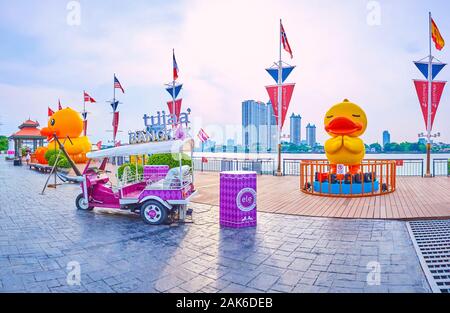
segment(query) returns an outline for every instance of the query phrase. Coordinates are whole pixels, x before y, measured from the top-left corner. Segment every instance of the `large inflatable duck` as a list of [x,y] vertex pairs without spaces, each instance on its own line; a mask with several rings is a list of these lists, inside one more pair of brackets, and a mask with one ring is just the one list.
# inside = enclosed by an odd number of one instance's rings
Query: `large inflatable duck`
[[[54,149],[55,145],[53,141],[53,136],[55,133],[62,144],[65,139],[64,148],[75,163],[85,163],[87,159],[85,154],[91,150],[91,144],[89,140],[86,136],[80,136],[83,131],[83,122],[79,113],[70,108],[66,108],[56,112],[51,116],[49,117],[48,126],[42,129],[40,133],[44,136],[47,136],[49,143],[47,147],[42,147],[36,151],[36,158],[40,164],[44,164],[48,163],[44,156],[46,151],[49,149]],[[59,149],[58,144],[55,148]]]
[[326,141],[324,149],[327,157],[331,165],[331,171],[336,173],[336,164],[348,165],[351,173],[356,173],[360,171],[360,165],[365,155],[365,146],[363,142],[359,137],[365,132],[367,125],[367,118],[365,112],[356,104],[346,99],[344,101],[333,106],[328,110],[325,116],[324,123],[326,132],[332,137]]

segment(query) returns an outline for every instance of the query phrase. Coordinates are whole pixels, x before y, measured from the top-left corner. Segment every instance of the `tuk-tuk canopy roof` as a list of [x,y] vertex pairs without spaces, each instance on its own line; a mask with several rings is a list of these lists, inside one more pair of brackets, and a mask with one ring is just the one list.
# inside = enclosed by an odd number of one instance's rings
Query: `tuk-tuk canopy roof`
[[123,156],[138,155],[156,154],[165,153],[181,153],[187,150],[191,152],[194,146],[194,140],[191,138],[181,140],[174,140],[157,142],[153,142],[138,144],[127,145],[101,150],[87,153],[86,156],[91,159],[98,159]]

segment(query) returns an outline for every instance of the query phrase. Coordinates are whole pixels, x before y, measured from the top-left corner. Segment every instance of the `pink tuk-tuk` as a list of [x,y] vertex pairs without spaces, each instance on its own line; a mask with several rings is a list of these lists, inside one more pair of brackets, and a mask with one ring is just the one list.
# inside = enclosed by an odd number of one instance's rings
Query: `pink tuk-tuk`
[[[80,179],[82,192],[76,199],[76,205],[79,210],[91,210],[95,207],[128,210],[135,213],[139,213],[144,221],[149,224],[156,225],[162,224],[177,220],[183,221],[187,215],[191,215],[192,211],[187,206],[191,198],[196,192],[194,186],[194,175],[192,166],[182,164],[183,158],[192,158],[194,140],[190,139],[154,142],[121,146],[113,148],[91,152],[87,154],[89,160]],[[171,153],[172,157],[179,162],[179,166],[171,169],[167,166],[144,166],[144,172],[140,174],[136,167],[135,173],[126,165],[121,176],[116,173],[117,183],[115,187],[107,174],[112,172],[106,170],[108,160],[113,158],[135,156],[145,156],[162,153]],[[99,166],[92,166],[95,160],[99,161]],[[136,163],[139,158],[135,157]]]

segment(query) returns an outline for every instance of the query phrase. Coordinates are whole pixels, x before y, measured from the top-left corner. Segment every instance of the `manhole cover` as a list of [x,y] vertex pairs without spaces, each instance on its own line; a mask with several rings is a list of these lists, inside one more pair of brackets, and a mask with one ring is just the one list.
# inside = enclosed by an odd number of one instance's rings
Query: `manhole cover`
[[413,221],[407,223],[408,230],[412,240],[421,264],[431,288],[433,292],[450,293],[450,220],[426,220],[422,221]]

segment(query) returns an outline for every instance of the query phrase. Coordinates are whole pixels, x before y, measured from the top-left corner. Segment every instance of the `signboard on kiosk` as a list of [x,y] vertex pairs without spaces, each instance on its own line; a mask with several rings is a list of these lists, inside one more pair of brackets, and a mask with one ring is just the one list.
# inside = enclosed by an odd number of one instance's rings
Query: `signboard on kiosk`
[[190,122],[189,118],[191,111],[188,107],[187,112],[181,112],[178,119],[175,114],[168,114],[164,111],[158,111],[156,115],[150,115],[144,114],[143,118],[144,120],[144,130],[129,131],[129,144],[135,144],[153,142],[175,140],[179,139],[180,134],[185,134],[179,130],[183,128],[183,126],[187,129]]

